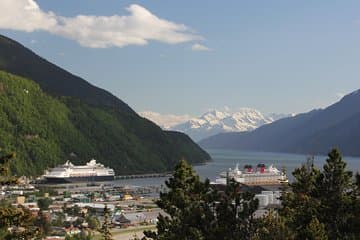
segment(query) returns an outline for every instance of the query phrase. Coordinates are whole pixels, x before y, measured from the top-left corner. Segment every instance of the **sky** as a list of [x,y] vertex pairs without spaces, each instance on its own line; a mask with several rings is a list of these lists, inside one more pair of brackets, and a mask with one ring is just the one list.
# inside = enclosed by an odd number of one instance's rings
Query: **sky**
[[0,33],[18,41],[41,56],[96,85],[109,91],[127,103],[136,111],[152,111],[164,114],[187,114],[197,116],[210,109],[252,107],[264,113],[300,113],[327,106],[339,100],[343,95],[359,89],[360,46],[360,1],[329,0],[319,1],[258,0],[254,1],[190,1],[186,0],[178,1],[62,0],[0,0],[1,15],[0,20]]

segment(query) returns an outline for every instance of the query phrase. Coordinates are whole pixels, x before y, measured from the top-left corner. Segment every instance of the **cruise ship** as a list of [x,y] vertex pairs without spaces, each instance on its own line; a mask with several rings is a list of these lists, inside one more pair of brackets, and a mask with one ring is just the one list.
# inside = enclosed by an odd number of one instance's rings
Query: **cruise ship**
[[51,169],[43,175],[44,179],[49,183],[63,183],[82,182],[105,181],[110,181],[114,180],[115,174],[114,170],[110,168],[104,166],[103,164],[97,163],[95,159],[91,159],[86,165],[81,165],[77,166],[73,165],[69,160],[64,164]]
[[217,178],[213,184],[223,184],[223,185],[227,183],[227,179],[233,179],[238,182],[242,184],[249,185],[279,185],[283,183],[287,183],[288,179],[285,173],[279,170],[272,165],[266,168],[265,164],[258,164],[256,168],[254,168],[250,165],[245,165],[243,170],[240,170],[237,163],[235,169],[231,169],[231,168],[227,171],[220,173],[220,177]]

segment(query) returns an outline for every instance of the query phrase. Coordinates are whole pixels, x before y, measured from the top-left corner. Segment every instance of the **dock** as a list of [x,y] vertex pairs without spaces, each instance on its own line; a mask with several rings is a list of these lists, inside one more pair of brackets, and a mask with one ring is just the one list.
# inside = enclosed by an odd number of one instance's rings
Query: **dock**
[[168,172],[164,173],[157,173],[141,174],[123,175],[121,175],[115,176],[115,180],[130,179],[148,178],[154,178],[167,177],[171,177],[172,175],[172,173]]

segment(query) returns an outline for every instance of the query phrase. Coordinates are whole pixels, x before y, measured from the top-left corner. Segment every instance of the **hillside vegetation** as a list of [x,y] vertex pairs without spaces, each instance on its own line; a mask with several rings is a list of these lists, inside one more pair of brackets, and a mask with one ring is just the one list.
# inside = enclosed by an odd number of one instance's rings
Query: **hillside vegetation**
[[45,167],[51,167],[68,159],[71,153],[73,163],[80,164],[94,158],[107,165],[114,168],[117,174],[150,172],[170,170],[182,157],[193,163],[201,163],[210,159],[209,155],[184,134],[163,131],[151,121],[141,117],[125,103],[107,91],[92,85],[83,79],[47,61],[19,43],[0,34],[0,62],[1,80],[1,93],[0,120],[1,132],[0,147],[5,151],[16,151],[18,155],[17,161],[12,168],[19,174],[41,174]]
[[165,171],[170,169],[183,157],[189,159],[193,162],[202,162],[210,157],[182,133],[164,132],[154,125],[132,114],[125,115],[110,107],[97,107],[88,105],[77,99],[69,97],[54,97],[43,92],[39,85],[30,80],[0,71],[0,147],[3,152],[16,151],[17,158],[12,165],[12,169],[19,174],[41,174],[43,170],[61,163],[68,159],[76,163],[86,163],[89,159],[94,158],[105,164],[114,168],[117,174],[126,173]]

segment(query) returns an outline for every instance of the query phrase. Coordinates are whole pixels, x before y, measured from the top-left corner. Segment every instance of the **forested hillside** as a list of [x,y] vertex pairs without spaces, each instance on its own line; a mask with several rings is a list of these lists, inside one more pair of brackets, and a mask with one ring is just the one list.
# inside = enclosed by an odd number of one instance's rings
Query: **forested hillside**
[[152,123],[133,114],[125,115],[113,108],[91,106],[78,99],[70,97],[53,97],[44,92],[39,85],[30,80],[0,71],[0,147],[3,152],[16,151],[17,157],[11,168],[18,174],[41,174],[43,170],[61,163],[68,159],[76,163],[83,163],[94,158],[105,164],[114,168],[117,174],[143,172],[153,172],[169,170],[183,157],[194,162],[201,162],[206,160],[210,157],[186,136],[180,133],[164,132]]

